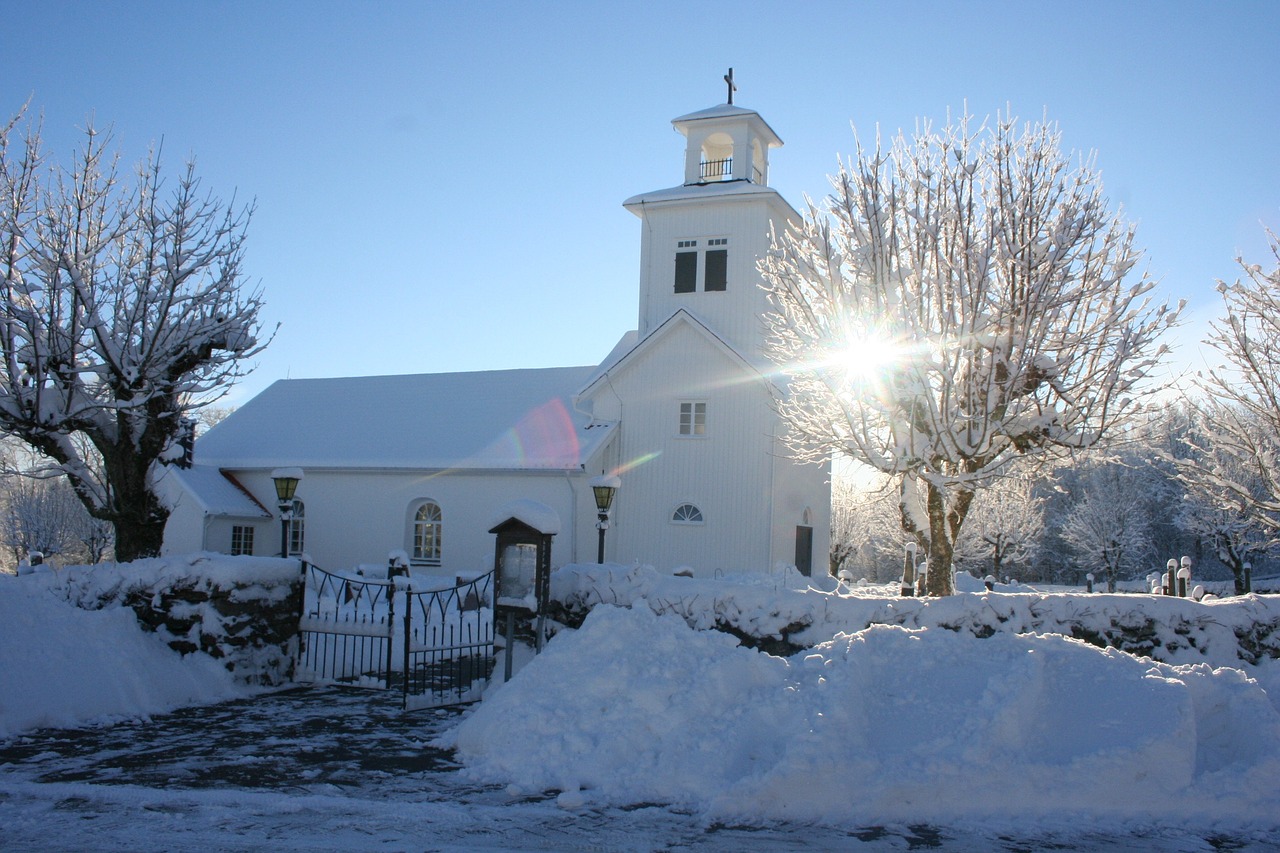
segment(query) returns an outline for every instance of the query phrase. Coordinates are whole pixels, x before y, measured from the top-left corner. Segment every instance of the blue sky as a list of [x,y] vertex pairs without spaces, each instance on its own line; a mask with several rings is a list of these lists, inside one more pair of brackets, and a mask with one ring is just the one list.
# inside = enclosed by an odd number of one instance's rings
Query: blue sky
[[852,123],[865,139],[963,108],[983,117],[1010,106],[1020,117],[1056,119],[1070,148],[1096,150],[1107,194],[1133,219],[1164,298],[1191,302],[1179,361],[1194,364],[1204,319],[1217,313],[1215,279],[1235,278],[1234,255],[1268,264],[1263,224],[1280,231],[1280,4],[1272,2],[769,3],[719,2],[75,2],[0,0],[0,114],[11,115],[27,100],[42,113],[49,152],[65,162],[88,115],[112,125],[125,160],[134,161],[159,140],[172,171],[193,153],[206,183],[223,196],[256,201],[247,269],[266,297],[265,321],[282,324],[279,336],[229,402],[237,403],[279,378],[593,364],[636,322],[639,223],[619,205],[627,196],[680,183],[683,146],[669,119],[723,102],[725,69],[735,68],[738,104],[758,110],[787,143],[771,157],[771,182],[795,205],[826,190],[826,177],[853,148]]

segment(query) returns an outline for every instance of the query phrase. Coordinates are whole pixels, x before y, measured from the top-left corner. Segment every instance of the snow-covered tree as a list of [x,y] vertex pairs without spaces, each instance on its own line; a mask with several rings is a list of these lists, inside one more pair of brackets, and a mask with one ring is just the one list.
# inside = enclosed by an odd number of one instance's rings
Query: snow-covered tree
[[[1202,403],[1195,419],[1196,428],[1188,433],[1184,440],[1192,455],[1175,458],[1181,481],[1186,485],[1186,498],[1174,520],[1181,528],[1209,543],[1217,559],[1231,571],[1237,595],[1245,592],[1244,564],[1255,562],[1275,545],[1280,534],[1280,520],[1269,506],[1273,503],[1260,467],[1232,451],[1239,445],[1222,437],[1220,424],[1228,423],[1238,426],[1247,423],[1248,415],[1235,411],[1220,411],[1229,407],[1213,403]],[[1252,440],[1259,445],[1265,426],[1259,422]]]
[[1224,361],[1196,378],[1198,386],[1209,401],[1197,404],[1202,439],[1196,445],[1196,457],[1178,466],[1179,477],[1200,502],[1226,514],[1245,513],[1251,522],[1269,530],[1271,537],[1280,536],[1280,239],[1268,231],[1269,245],[1275,265],[1269,272],[1240,258],[1236,259],[1245,276],[1229,285],[1220,281],[1217,286],[1224,303],[1225,317],[1213,321],[1207,342]]
[[999,118],[989,129],[965,116],[936,132],[927,125],[910,139],[899,133],[888,150],[863,150],[831,179],[834,191],[822,206],[810,202],[802,222],[775,237],[773,251],[760,264],[775,308],[769,317],[769,356],[791,375],[791,393],[780,405],[795,453],[815,459],[844,454],[899,479],[903,528],[929,553],[929,594],[950,594],[953,552],[977,490],[1019,458],[1094,447],[1141,406],[1148,372],[1165,350],[1158,340],[1179,312],[1150,302],[1151,278],[1134,270],[1139,260],[1132,227],[1109,209],[1091,158],[1075,162],[1061,150],[1057,126]]
[[1155,556],[1150,537],[1150,517],[1144,504],[1143,480],[1132,475],[1132,469],[1124,464],[1115,462],[1093,467],[1083,479],[1083,488],[1065,518],[1061,530],[1062,539],[1078,556],[1088,570],[1101,571],[1109,592],[1115,592],[1117,581],[1148,563]]
[[903,537],[896,509],[894,494],[882,477],[875,482],[835,480],[832,490],[832,525],[830,567],[831,575],[838,575],[841,569],[847,569],[857,576],[876,582],[888,582],[900,576],[902,569]]
[[0,411],[0,430],[21,439],[41,454],[52,471],[63,473],[90,514],[113,525],[118,560],[159,553],[168,512],[153,488],[153,467],[176,452],[183,421],[190,411],[219,398],[245,371],[245,362],[264,347],[259,323],[260,295],[243,288],[242,259],[250,208],[224,203],[204,190],[191,163],[171,182],[164,180],[158,154],[153,151],[130,178],[118,171],[118,158],[108,152],[110,136],[89,127],[69,169],[46,161],[38,127],[22,123],[21,113],[0,130]]
[[971,563],[980,575],[990,573],[1003,580],[1011,568],[1018,567],[1021,577],[1028,578],[1027,569],[1031,569],[1039,553],[1044,533],[1044,498],[1037,493],[1035,477],[1015,475],[998,479],[977,494],[956,547],[957,562],[967,569]]
[[17,475],[7,475],[3,482],[3,492],[0,496],[0,539],[15,561],[29,559],[35,551],[47,557],[60,556],[75,550],[79,543],[75,534],[85,515],[84,509],[63,479],[38,479]]

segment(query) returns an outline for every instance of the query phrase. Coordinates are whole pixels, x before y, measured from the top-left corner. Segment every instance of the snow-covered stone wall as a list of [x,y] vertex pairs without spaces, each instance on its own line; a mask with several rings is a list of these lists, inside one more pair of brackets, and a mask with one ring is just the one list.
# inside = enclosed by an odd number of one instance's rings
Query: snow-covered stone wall
[[651,568],[608,565],[568,565],[552,575],[551,594],[556,607],[554,618],[574,626],[597,604],[650,608],[656,614],[675,613],[696,629],[719,629],[739,637],[747,645],[784,656],[880,623],[911,628],[942,628],[988,638],[998,632],[1063,635],[1172,664],[1208,663],[1215,667],[1257,663],[1262,658],[1280,658],[1280,596],[1252,595],[1203,601],[1150,595],[983,591],[966,592],[940,599],[897,597],[897,585],[823,589],[804,585],[809,579],[785,574],[728,576],[718,581],[661,575]]
[[96,610],[116,604],[132,608],[140,624],[163,637],[171,648],[183,654],[200,651],[219,661],[242,683],[272,685],[286,682],[291,676],[293,638],[297,635],[301,582],[298,560],[200,553],[117,564],[103,564],[42,572],[19,579],[24,584],[45,584],[50,592],[83,609]]

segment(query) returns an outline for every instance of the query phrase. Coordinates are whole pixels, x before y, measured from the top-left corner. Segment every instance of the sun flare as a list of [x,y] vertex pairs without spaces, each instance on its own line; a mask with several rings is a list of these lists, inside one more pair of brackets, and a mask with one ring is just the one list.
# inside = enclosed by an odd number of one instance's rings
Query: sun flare
[[873,333],[859,336],[849,336],[833,354],[829,362],[830,366],[835,369],[842,369],[849,381],[860,384],[874,381],[880,378],[901,357],[901,349],[895,342],[881,335]]

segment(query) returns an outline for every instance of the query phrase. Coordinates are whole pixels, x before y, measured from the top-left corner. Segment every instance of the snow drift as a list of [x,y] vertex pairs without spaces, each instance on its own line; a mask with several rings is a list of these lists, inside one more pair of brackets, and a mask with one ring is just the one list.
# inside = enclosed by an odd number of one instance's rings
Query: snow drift
[[0,663],[0,739],[38,727],[71,727],[90,722],[143,717],[192,704],[201,704],[246,695],[250,690],[237,682],[222,664],[201,653],[182,656],[169,648],[160,636],[142,630],[132,610],[118,604],[98,610],[85,610],[54,596],[39,576],[16,577],[0,574],[0,643],[4,647]]
[[983,640],[959,631],[880,625],[843,635],[787,660],[747,649],[725,634],[696,631],[675,615],[603,606],[592,611],[579,631],[562,633],[508,684],[490,693],[480,707],[447,737],[475,780],[508,784],[515,790],[558,790],[567,808],[586,801],[675,803],[701,811],[710,819],[756,820],[789,819],[842,822],[953,821],[1015,815],[1043,820],[1081,816],[1243,824],[1272,821],[1280,811],[1280,718],[1260,685],[1238,669],[1162,664],[1059,636],[1001,633]]

